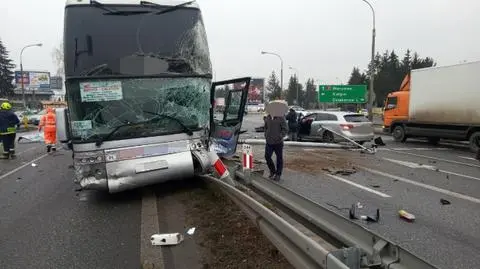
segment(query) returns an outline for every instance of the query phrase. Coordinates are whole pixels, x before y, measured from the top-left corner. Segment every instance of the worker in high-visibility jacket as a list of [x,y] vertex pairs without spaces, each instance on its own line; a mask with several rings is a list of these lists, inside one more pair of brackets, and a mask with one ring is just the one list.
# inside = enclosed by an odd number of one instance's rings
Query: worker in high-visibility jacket
[[12,110],[12,105],[8,102],[3,102],[0,106],[0,141],[3,145],[3,151],[1,155],[0,154],[0,159],[4,159],[15,158],[15,145],[16,131],[16,127],[20,122],[16,114]]
[[44,136],[44,140],[47,147],[47,152],[56,151],[56,116],[53,108],[47,108],[47,113],[41,117],[39,125],[39,132],[40,130],[41,132],[43,128]]

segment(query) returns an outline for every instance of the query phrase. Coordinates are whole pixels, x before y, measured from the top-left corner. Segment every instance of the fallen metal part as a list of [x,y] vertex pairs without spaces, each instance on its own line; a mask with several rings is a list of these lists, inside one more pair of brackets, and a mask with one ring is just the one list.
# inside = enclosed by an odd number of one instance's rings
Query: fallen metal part
[[440,203],[443,205],[447,205],[451,204],[451,202],[445,199],[440,199]]
[[184,239],[183,235],[179,233],[171,233],[167,234],[155,234],[151,236],[151,241],[152,245],[157,246],[161,246],[176,245],[182,242]]
[[332,129],[323,126],[317,131],[319,132],[323,129],[327,130],[343,138],[356,146],[361,149],[364,150],[364,153],[369,153],[374,154],[376,151],[376,147],[373,147],[369,149],[353,140],[348,137],[341,134],[332,130]]
[[[288,141],[284,141],[284,146],[299,147],[305,147],[324,148],[345,149],[353,149],[354,147],[348,145],[344,145],[329,143],[322,143],[306,142]],[[238,144],[242,144],[261,145],[265,145],[267,140],[263,139],[246,139],[244,140],[240,140],[239,139]]]

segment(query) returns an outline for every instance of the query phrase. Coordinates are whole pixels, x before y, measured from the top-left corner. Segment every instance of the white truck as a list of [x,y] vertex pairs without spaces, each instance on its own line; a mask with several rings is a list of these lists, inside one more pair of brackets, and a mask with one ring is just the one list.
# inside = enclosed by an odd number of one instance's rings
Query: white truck
[[461,141],[469,141],[471,150],[475,152],[479,151],[480,127],[480,61],[447,66],[427,68],[412,70],[410,74],[406,76],[399,90],[389,94],[385,102],[384,115],[384,131],[391,133],[396,141],[404,142],[410,137],[425,137],[433,144],[438,143],[440,139],[445,139]]
[[[76,182],[84,189],[104,190],[113,193],[166,181],[191,177],[210,172],[212,162],[218,158],[209,151],[214,151],[220,156],[229,156],[235,154],[248,93],[250,77],[212,83],[212,71],[207,39],[200,10],[195,1],[154,0],[150,1],[126,0],[68,0],[65,9],[64,46],[66,99],[69,107],[56,110],[58,139],[69,144],[72,151]],[[245,87],[224,93],[226,98],[223,118],[214,118],[214,94],[227,86],[232,90],[235,83],[242,83]]]

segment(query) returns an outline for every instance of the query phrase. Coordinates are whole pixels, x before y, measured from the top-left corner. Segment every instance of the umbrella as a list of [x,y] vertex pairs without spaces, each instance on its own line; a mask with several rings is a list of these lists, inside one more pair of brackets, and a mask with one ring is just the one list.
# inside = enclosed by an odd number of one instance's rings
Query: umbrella
[[274,100],[276,101],[269,102],[266,107],[266,109],[267,113],[273,117],[283,117],[288,111],[288,105],[285,101],[281,100]]

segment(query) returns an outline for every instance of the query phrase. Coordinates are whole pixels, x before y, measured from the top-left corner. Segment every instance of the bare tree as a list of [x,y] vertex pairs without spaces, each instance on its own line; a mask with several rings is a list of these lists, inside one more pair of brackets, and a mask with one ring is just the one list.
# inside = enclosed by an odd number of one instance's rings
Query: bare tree
[[53,49],[52,54],[53,61],[57,69],[56,71],[56,75],[63,76],[64,76],[64,60],[63,45],[63,41],[58,47]]

